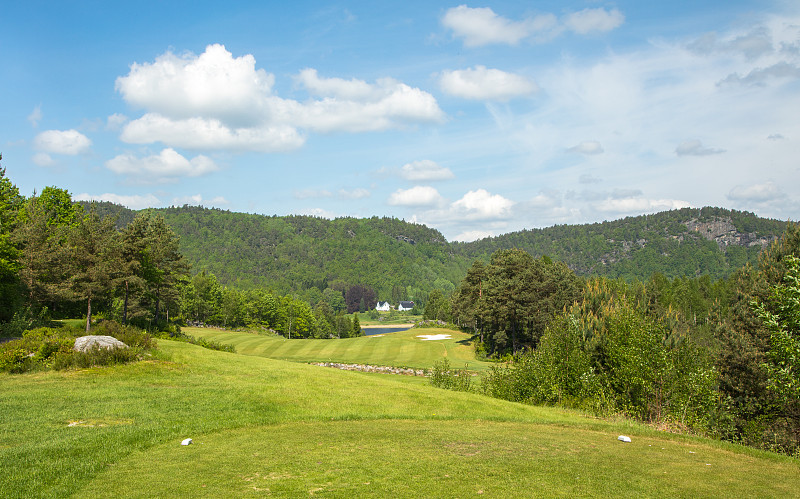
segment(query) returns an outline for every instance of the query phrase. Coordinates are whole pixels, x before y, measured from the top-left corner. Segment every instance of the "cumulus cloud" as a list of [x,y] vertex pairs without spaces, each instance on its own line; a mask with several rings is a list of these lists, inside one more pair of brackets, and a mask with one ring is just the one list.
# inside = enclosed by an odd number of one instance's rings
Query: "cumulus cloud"
[[169,146],[202,150],[228,149],[233,150],[247,150],[263,152],[281,152],[295,149],[303,145],[305,139],[296,129],[289,126],[271,126],[247,128],[232,128],[217,119],[198,117],[176,120],[155,113],[149,113],[136,120],[129,122],[124,128],[120,138],[125,142],[137,144],[146,144],[160,142]]
[[200,56],[189,53],[179,56],[167,51],[152,63],[132,64],[128,75],[119,77],[116,82],[116,89],[129,104],[147,111],[143,116],[126,124],[120,137],[131,144],[161,142],[168,146],[196,149],[224,149],[269,152],[293,150],[302,146],[306,140],[302,131],[329,132],[359,132],[383,130],[419,123],[439,122],[445,117],[432,94],[390,78],[380,78],[374,84],[355,79],[321,78],[314,69],[304,69],[295,80],[316,98],[304,102],[278,97],[273,91],[275,77],[262,69],[256,69],[253,55],[234,57],[222,44],[209,45]]
[[144,195],[122,195],[111,193],[106,193],[98,195],[91,195],[87,193],[82,193],[73,197],[77,201],[109,202],[125,206],[131,209],[137,210],[152,207],[156,207],[161,205],[161,201],[157,197],[152,194]]
[[32,161],[39,166],[51,166],[55,165],[55,161],[53,159],[48,153],[38,152],[32,157]]
[[512,201],[500,195],[493,195],[484,189],[476,189],[478,190],[468,192],[460,199],[454,202],[451,207],[454,215],[470,220],[482,220],[501,219],[508,218],[511,214],[511,210],[515,203]]
[[601,8],[588,8],[581,11],[567,14],[560,21],[553,13],[542,14],[519,21],[512,20],[497,14],[490,8],[471,8],[463,5],[447,10],[441,21],[444,27],[452,30],[454,37],[462,39],[465,46],[472,47],[494,44],[504,44],[515,45],[525,38],[533,38],[539,41],[545,41],[553,38],[566,29],[582,35],[613,30],[624,23],[624,15],[617,9],[608,10]]
[[603,153],[604,149],[600,143],[596,141],[584,141],[568,149],[569,152],[573,152],[582,154],[587,155],[595,155]]
[[513,98],[532,94],[539,90],[535,82],[523,76],[494,69],[488,69],[484,66],[479,65],[474,67],[463,70],[445,71],[441,74],[439,82],[443,91],[451,95],[465,99],[506,101]]
[[76,155],[88,152],[92,143],[85,135],[73,129],[68,130],[48,130],[40,133],[34,139],[34,146],[39,150],[47,153],[67,155]]
[[579,34],[586,34],[594,32],[605,32],[610,31],[622,25],[624,21],[624,16],[619,10],[615,9],[608,11],[602,8],[588,8],[577,12],[568,14],[564,20],[565,26],[572,31]]
[[435,162],[430,160],[421,160],[405,164],[401,167],[400,172],[401,177],[410,181],[428,181],[447,180],[456,177],[449,168],[443,167]]
[[408,206],[412,207],[433,206],[439,205],[444,201],[442,197],[435,188],[428,186],[416,186],[409,189],[399,189],[391,195],[388,200],[388,204],[398,206]]
[[330,97],[356,101],[360,101],[373,100],[381,97],[380,90],[362,80],[354,79],[347,80],[339,78],[319,78],[317,70],[310,68],[306,68],[299,73],[294,79],[303,86],[313,95],[324,97]]
[[700,140],[688,140],[681,143],[676,147],[675,152],[678,156],[704,156],[724,153],[724,150],[704,147]]
[[453,31],[454,37],[463,38],[465,46],[471,47],[495,43],[516,44],[530,34],[528,25],[524,22],[516,22],[498,15],[490,8],[471,8],[463,5],[447,10],[442,20],[442,24]]
[[229,204],[228,200],[221,196],[218,196],[211,199],[206,199],[200,194],[195,194],[195,195],[176,197],[172,199],[172,204],[178,206],[186,205],[205,206],[216,206]]
[[127,176],[142,183],[160,183],[173,182],[182,177],[198,177],[217,170],[217,165],[208,157],[201,155],[189,160],[171,148],[166,148],[156,155],[139,158],[130,153],[119,155],[104,164],[108,169],[118,174]]
[[785,196],[778,185],[773,182],[767,182],[762,184],[744,185],[737,185],[728,193],[727,198],[734,201],[742,201],[765,202],[781,198]]
[[176,119],[188,118],[199,115],[240,124],[255,124],[266,108],[274,81],[274,76],[261,69],[255,69],[255,59],[251,54],[235,58],[220,43],[206,46],[206,51],[198,56],[188,53],[178,56],[169,51],[157,57],[153,63],[133,63],[127,76],[117,77],[116,88],[127,102],[135,106]]

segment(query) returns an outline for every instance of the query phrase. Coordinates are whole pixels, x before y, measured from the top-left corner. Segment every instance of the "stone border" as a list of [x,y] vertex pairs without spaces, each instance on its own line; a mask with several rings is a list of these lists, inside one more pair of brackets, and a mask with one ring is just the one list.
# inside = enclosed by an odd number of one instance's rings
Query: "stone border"
[[328,362],[310,363],[313,365],[335,368],[343,370],[363,372],[382,373],[413,376],[427,376],[425,370],[408,368],[400,368],[388,366],[379,366],[356,364],[349,364]]

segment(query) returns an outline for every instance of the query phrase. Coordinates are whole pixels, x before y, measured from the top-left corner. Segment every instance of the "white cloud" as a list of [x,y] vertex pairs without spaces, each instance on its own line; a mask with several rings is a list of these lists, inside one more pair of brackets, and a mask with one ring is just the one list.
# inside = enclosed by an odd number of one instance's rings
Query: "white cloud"
[[169,146],[201,150],[227,149],[241,151],[247,150],[263,152],[280,152],[292,150],[302,146],[305,140],[296,129],[288,126],[278,126],[243,128],[231,128],[217,119],[196,117],[187,119],[176,120],[157,114],[149,113],[136,120],[129,122],[124,128],[120,138],[125,142],[137,144],[146,144],[160,142]]
[[179,56],[169,52],[157,57],[153,63],[131,64],[129,75],[117,78],[115,87],[129,104],[176,119],[185,119],[200,115],[228,122],[253,125],[259,121],[260,115],[265,110],[275,77],[262,69],[255,69],[255,59],[251,54],[235,58],[221,44],[211,44],[199,56],[189,53]]
[[688,201],[669,199],[650,199],[639,196],[630,196],[632,197],[612,198],[608,198],[592,204],[595,210],[602,212],[617,215],[650,213],[678,209],[692,206]]
[[781,198],[785,196],[778,185],[773,182],[767,182],[762,184],[744,185],[737,185],[728,193],[727,198],[731,200],[738,201],[766,202]]
[[582,154],[587,155],[595,155],[603,153],[604,149],[600,143],[596,141],[584,141],[568,149],[568,151]]
[[456,177],[451,170],[436,163],[430,160],[420,160],[403,165],[400,170],[400,175],[405,179],[411,181],[426,181],[447,180]]
[[332,194],[329,190],[321,189],[305,189],[301,190],[296,190],[293,194],[296,199],[322,198],[328,198],[332,196]]
[[92,143],[85,135],[73,129],[68,130],[48,130],[40,133],[34,139],[34,144],[37,149],[49,153],[67,155],[76,155],[88,152]]
[[345,189],[340,189],[338,192],[339,197],[343,199],[349,200],[364,199],[370,197],[371,194],[369,190],[362,188],[357,188],[349,190]]
[[539,89],[535,82],[523,76],[494,69],[488,69],[484,66],[479,65],[465,70],[444,71],[441,76],[439,82],[443,91],[454,96],[467,99],[486,100],[495,100],[506,101],[512,98],[533,94]]
[[41,152],[37,152],[32,158],[32,161],[39,166],[54,166],[55,162],[49,154]]
[[378,90],[364,81],[353,78],[349,80],[338,78],[319,78],[317,70],[310,68],[306,68],[299,73],[294,79],[303,85],[311,94],[323,97],[332,97],[346,100],[359,101],[374,100],[381,97]]
[[484,189],[467,192],[460,200],[454,202],[451,207],[453,215],[470,220],[480,220],[501,219],[508,218],[511,214],[511,209],[515,204],[512,200],[507,199],[500,195],[493,195]]
[[320,208],[312,208],[310,209],[303,210],[299,213],[303,215],[311,216],[328,219],[333,219],[337,217],[337,216],[334,212]]
[[212,206],[225,205],[230,204],[228,200],[221,196],[218,196],[211,199],[206,199],[200,194],[195,194],[195,195],[176,197],[172,199],[172,204],[176,206],[190,205],[199,206]]
[[610,31],[622,25],[624,21],[624,16],[619,10],[615,9],[608,11],[602,8],[588,8],[577,12],[569,14],[564,18],[564,23],[567,28],[579,34],[587,34],[593,32],[605,32]]
[[106,167],[117,174],[124,175],[143,183],[159,183],[172,182],[182,177],[198,177],[217,170],[216,164],[208,157],[201,155],[189,160],[171,148],[166,148],[157,155],[153,155],[142,158],[138,158],[132,154],[122,154],[106,162]]
[[[333,86],[339,88],[335,91],[343,95],[351,94],[358,98],[344,99],[340,96],[329,97],[300,104],[294,101],[283,101],[287,108],[288,121],[294,126],[320,132],[356,132],[377,131],[400,127],[414,123],[428,123],[441,122],[444,116],[435,99],[431,94],[389,78],[381,78],[373,85],[369,85],[368,92],[360,88],[348,93],[343,82],[349,85],[358,80],[347,82],[337,79]],[[313,91],[324,88],[330,79],[317,79]]]
[[800,69],[797,65],[782,61],[765,68],[756,68],[752,70],[745,76],[741,76],[737,73],[730,74],[724,79],[719,82],[718,85],[731,84],[735,84],[757,86],[761,86],[771,79],[785,79],[796,80],[800,79]]
[[498,15],[490,8],[470,8],[463,4],[457,7],[448,9],[442,20],[442,24],[453,31],[454,37],[463,38],[465,46],[472,47],[495,43],[516,44],[530,34],[529,27],[526,23],[513,21]]
[[39,121],[41,121],[43,114],[42,116],[41,106],[38,104],[27,118],[28,120],[34,128],[38,128]]
[[700,140],[688,140],[681,143],[676,147],[675,152],[678,156],[704,156],[724,153],[724,150],[704,147]]
[[462,39],[465,46],[474,47],[492,44],[503,44],[516,45],[523,39],[532,38],[540,42],[547,41],[555,37],[566,29],[581,35],[612,30],[622,25],[625,17],[618,9],[606,10],[602,8],[589,8],[565,15],[560,22],[555,15],[549,13],[527,18],[521,21],[515,21],[498,15],[490,8],[472,8],[462,5],[447,10],[442,19],[442,25],[453,31],[453,37]]
[[388,204],[398,206],[413,206],[417,207],[426,206],[434,206],[442,203],[443,199],[435,188],[428,186],[416,186],[405,190],[399,189],[389,197]]
[[115,113],[107,117],[106,125],[106,129],[115,131],[121,129],[124,124],[128,122],[129,118],[121,113]]
[[112,193],[106,193],[98,195],[91,195],[87,193],[82,193],[73,197],[77,201],[92,201],[99,202],[103,201],[125,206],[135,210],[160,206],[161,202],[157,197],[152,194],[144,195],[120,195]]
[[489,237],[491,237],[494,235],[491,231],[479,230],[468,230],[457,235],[453,237],[453,241],[470,242]]
[[312,95],[322,97],[303,102],[279,97],[273,93],[274,76],[255,66],[255,58],[251,55],[235,57],[221,45],[209,45],[200,56],[188,53],[181,56],[168,52],[156,58],[153,63],[133,64],[128,75],[117,78],[116,88],[129,104],[145,109],[145,115],[124,125],[121,137],[126,142],[143,144],[161,142],[168,146],[196,149],[224,149],[267,152],[288,151],[301,147],[306,142],[302,130],[321,132],[362,132],[401,128],[411,124],[443,121],[444,114],[431,94],[390,78],[380,78],[373,84],[354,79],[320,78],[314,69],[304,69],[295,79]]

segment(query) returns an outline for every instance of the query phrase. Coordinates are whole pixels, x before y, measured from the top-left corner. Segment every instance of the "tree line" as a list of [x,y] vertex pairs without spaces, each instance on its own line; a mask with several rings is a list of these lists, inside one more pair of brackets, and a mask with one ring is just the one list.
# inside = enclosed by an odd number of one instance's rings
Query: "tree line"
[[246,326],[268,330],[294,338],[338,338],[362,335],[356,312],[375,307],[375,292],[369,286],[334,283],[335,287],[326,287],[313,305],[294,294],[282,295],[260,288],[252,288],[244,291],[221,285],[214,274],[203,270],[190,277],[190,266],[180,249],[180,239],[160,212],[141,211],[119,226],[114,215],[101,216],[95,206],[74,203],[66,190],[49,186],[25,199],[0,167],[0,332],[2,336],[20,336],[24,330],[47,323],[50,318],[86,317],[85,329],[88,333],[95,317],[113,319],[151,330],[175,330],[187,321],[230,327]]
[[800,451],[800,224],[789,223],[783,235],[760,253],[757,264],[746,264],[727,279],[712,280],[709,276],[670,278],[656,272],[646,280],[610,279],[606,277],[579,278],[562,263],[543,257],[536,259],[520,249],[495,251],[488,265],[476,260],[452,295],[429,301],[426,315],[453,322],[474,334],[479,354],[510,362],[494,368],[481,385],[486,393],[500,398],[538,404],[556,404],[577,407],[603,414],[620,412],[647,422],[701,432],[729,440],[793,454]]

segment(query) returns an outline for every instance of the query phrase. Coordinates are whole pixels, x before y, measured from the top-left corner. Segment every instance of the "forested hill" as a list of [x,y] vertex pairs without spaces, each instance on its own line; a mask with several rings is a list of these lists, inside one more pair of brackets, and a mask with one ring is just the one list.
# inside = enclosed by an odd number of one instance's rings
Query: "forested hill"
[[[447,242],[437,230],[391,218],[343,218],[332,220],[306,216],[265,216],[189,206],[153,210],[162,214],[181,239],[181,249],[196,272],[204,269],[215,274],[222,283],[242,288],[267,287],[282,293],[297,292],[358,284],[373,288],[380,299],[394,299],[424,295],[435,287],[447,291],[460,281],[469,265],[476,259],[486,260],[498,249],[521,248],[536,256],[546,255],[565,262],[578,274],[647,279],[656,271],[669,277],[709,275],[713,278],[725,277],[748,261],[755,261],[760,250],[785,230],[785,222],[760,218],[751,213],[714,208],[684,209],[602,223],[560,226],[516,232],[468,243]],[[119,225],[126,225],[136,212],[108,203],[101,203],[96,206],[102,214],[117,214]]]
[[451,243],[454,253],[460,257],[486,260],[497,249],[521,248],[535,256],[546,255],[565,262],[579,275],[598,275],[646,280],[656,271],[668,277],[708,275],[713,278],[725,277],[748,262],[755,262],[761,249],[783,233],[787,222],[762,218],[748,212],[707,207],[702,209],[687,208],[599,223],[580,225],[562,225],[541,229],[525,230],[469,243]]
[[[192,265],[193,273],[203,269],[216,275],[221,283],[241,288],[264,287],[285,294],[298,291],[303,295],[312,288],[322,291],[327,287],[343,290],[352,285],[362,285],[372,288],[380,299],[397,301],[412,296],[423,296],[435,288],[450,290],[460,281],[471,261],[453,256],[450,245],[438,230],[392,218],[340,218],[331,220],[308,216],[268,216],[240,213],[190,206],[152,210],[160,214],[181,238],[181,250]],[[124,225],[136,213],[109,203],[101,203],[96,206],[102,214],[117,214],[119,225]]]

